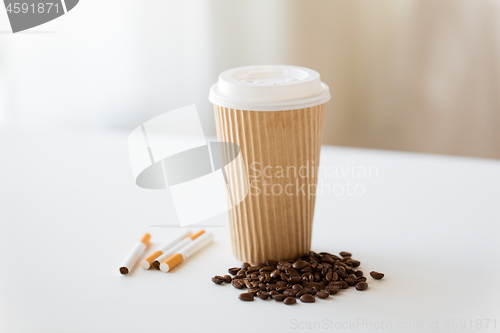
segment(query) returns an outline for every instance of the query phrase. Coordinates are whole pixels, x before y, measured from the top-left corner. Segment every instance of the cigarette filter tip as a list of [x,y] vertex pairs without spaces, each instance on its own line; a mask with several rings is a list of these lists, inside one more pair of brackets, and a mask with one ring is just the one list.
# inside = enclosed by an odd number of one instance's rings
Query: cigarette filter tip
[[156,251],[143,260],[141,262],[141,267],[146,270],[151,268],[154,261],[154,260],[162,254],[162,251]]
[[160,264],[160,270],[163,272],[168,272],[180,264],[184,259],[182,255],[178,253],[167,259],[167,260]]
[[196,233],[189,236],[193,241],[195,239],[204,233],[205,232],[204,230],[200,230],[200,231]]
[[151,235],[149,233],[145,233],[141,239],[139,240],[146,245],[146,247],[150,245],[150,241]]

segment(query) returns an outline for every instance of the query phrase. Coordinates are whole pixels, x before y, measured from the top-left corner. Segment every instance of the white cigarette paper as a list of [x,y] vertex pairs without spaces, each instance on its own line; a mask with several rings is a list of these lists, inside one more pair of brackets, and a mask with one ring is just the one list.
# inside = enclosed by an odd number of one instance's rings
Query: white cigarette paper
[[179,252],[173,255],[165,261],[161,263],[160,268],[161,272],[168,272],[187,259],[205,247],[213,241],[213,234],[209,232],[205,232],[204,234],[192,241],[184,247],[179,250]]
[[188,236],[180,241],[167,251],[165,252],[154,260],[153,265],[156,269],[160,269],[161,263],[163,262],[176,253],[181,249],[191,242],[196,239],[201,235],[203,235],[205,231],[201,230],[197,232]]
[[146,270],[150,269],[153,262],[164,253],[180,242],[183,239],[191,235],[191,232],[188,230],[183,230],[181,233],[171,239],[156,251],[149,256],[143,260],[141,262],[141,267]]
[[151,236],[147,232],[141,239],[141,240],[136,243],[123,262],[119,270],[122,275],[126,275],[131,271],[135,264],[144,253],[149,245],[149,240]]

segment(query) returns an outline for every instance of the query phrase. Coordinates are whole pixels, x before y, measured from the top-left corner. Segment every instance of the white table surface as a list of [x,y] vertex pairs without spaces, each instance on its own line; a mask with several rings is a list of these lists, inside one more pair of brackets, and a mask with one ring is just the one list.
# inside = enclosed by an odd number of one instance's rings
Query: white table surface
[[364,186],[364,195],[319,195],[316,204],[312,250],[333,252],[351,251],[365,272],[376,270],[384,272],[386,277],[378,282],[369,278],[370,288],[362,293],[351,288],[327,299],[311,304],[286,305],[273,301],[242,302],[237,299],[238,291],[229,285],[215,285],[209,279],[214,275],[226,273],[228,267],[241,264],[231,254],[228,227],[211,228],[216,237],[215,243],[168,274],[155,271],[145,271],[138,267],[128,276],[119,276],[118,267],[134,242],[146,231],[151,233],[154,247],[181,229],[150,227],[171,222],[172,211],[166,191],[141,189],[135,186],[130,167],[127,146],[127,132],[32,130],[0,131],[0,332],[261,332],[310,331],[315,324],[318,331],[397,331],[410,332],[433,331],[491,331],[500,330],[500,240],[500,161],[333,147],[322,147],[321,164],[329,167],[376,166],[379,174],[367,179],[323,178],[329,184],[350,182]]

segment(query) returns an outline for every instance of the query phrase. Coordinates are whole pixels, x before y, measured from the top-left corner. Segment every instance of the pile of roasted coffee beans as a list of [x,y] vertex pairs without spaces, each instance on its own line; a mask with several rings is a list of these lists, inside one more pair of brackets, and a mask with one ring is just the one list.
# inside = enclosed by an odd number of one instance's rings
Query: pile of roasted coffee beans
[[[318,253],[311,251],[300,258],[295,260],[287,260],[277,261],[269,260],[265,263],[252,266],[248,263],[243,263],[242,267],[229,268],[228,272],[233,275],[215,276],[211,279],[215,284],[230,283],[237,289],[248,288],[248,291],[239,295],[239,299],[243,301],[253,301],[257,297],[264,300],[270,298],[288,305],[296,304],[298,297],[302,303],[312,303],[316,300],[315,296],[321,299],[327,298],[331,295],[337,294],[341,289],[346,289],[351,286],[360,291],[366,290],[368,286],[367,279],[362,271],[356,269],[361,263],[357,260],[352,259],[351,253],[345,252],[340,252],[340,257],[326,252]],[[372,271],[370,275],[375,279],[382,279],[385,274]]]

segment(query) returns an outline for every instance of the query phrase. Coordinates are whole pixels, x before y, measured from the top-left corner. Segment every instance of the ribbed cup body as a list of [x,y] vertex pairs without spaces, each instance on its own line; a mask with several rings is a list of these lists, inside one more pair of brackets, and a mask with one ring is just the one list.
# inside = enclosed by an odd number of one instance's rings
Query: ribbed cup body
[[[250,183],[249,194],[241,203],[229,211],[230,230],[233,252],[239,260],[254,263],[298,257],[310,250],[312,230],[324,111],[324,104],[309,108],[283,111],[248,111],[225,108],[215,105],[216,128],[219,141],[236,143],[240,146]],[[230,183],[242,181],[240,170],[228,169],[227,174]]]

